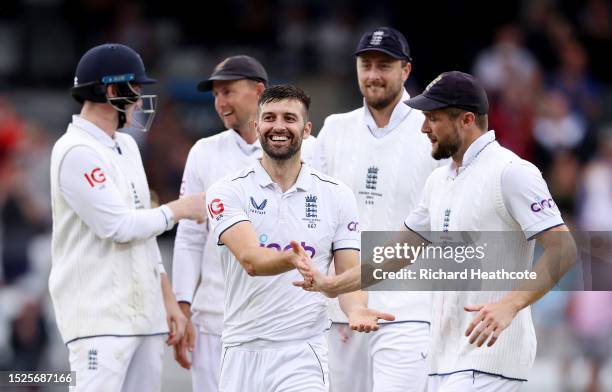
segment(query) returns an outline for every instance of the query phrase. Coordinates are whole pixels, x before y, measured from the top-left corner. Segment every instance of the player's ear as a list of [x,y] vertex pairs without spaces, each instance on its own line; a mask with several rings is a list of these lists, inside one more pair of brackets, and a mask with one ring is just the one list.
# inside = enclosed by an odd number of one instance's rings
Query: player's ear
[[108,84],[110,85],[106,85],[106,96],[110,98],[113,98],[118,96],[118,90],[116,85],[114,84]]
[[255,85],[257,96],[259,97],[261,96],[266,87],[264,83],[261,82],[257,82],[256,87]]
[[402,77],[404,82],[407,80],[411,72],[412,67],[411,63],[406,61],[402,61],[401,63],[402,69]]
[[307,121],[304,128],[303,135],[303,139],[304,139],[308,138],[311,134],[312,127],[312,123],[309,121]]
[[476,121],[475,114],[471,112],[464,112],[461,119],[462,119],[462,125],[465,127],[470,127],[475,124],[475,119]]

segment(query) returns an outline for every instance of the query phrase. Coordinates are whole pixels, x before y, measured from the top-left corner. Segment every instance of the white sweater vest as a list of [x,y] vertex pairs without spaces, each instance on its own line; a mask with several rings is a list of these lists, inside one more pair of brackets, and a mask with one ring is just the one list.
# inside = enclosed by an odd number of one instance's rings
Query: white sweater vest
[[[534,242],[525,240],[518,223],[512,218],[504,204],[501,185],[503,169],[511,162],[521,160],[516,154],[502,147],[496,142],[492,142],[481,151],[467,167],[456,177],[449,176],[449,166],[438,168],[428,180],[425,190],[428,203],[432,231],[479,231],[514,232],[520,235],[508,235],[510,243],[505,246],[513,251],[504,253],[498,252],[494,255],[500,265],[509,265],[519,260],[529,266],[533,256]],[[510,325],[501,334],[497,342],[491,347],[470,345],[464,332],[476,314],[464,311],[463,306],[494,302],[505,296],[505,292],[474,291],[452,292],[439,291],[434,293],[432,328],[431,374],[447,374],[464,370],[475,370],[514,379],[525,380],[534,361],[536,350],[536,338],[529,307],[520,311]]]
[[[403,119],[396,129],[381,138],[377,138],[372,135],[365,122],[365,109],[362,107],[353,111],[329,116],[317,139],[317,146],[313,161],[313,166],[348,185],[356,196],[359,213],[359,226],[361,231],[397,231],[402,229],[404,220],[419,202],[426,180],[439,163],[431,157],[431,142],[420,130],[424,120],[422,112],[413,110]],[[394,314],[397,322],[413,321],[430,322],[431,293],[423,291],[408,292],[402,291],[369,291],[369,307]],[[331,300],[329,313],[334,322],[347,322],[336,300]]]
[[62,196],[59,187],[59,170],[65,154],[72,148],[78,146],[88,146],[98,153],[107,166],[106,177],[114,182],[130,208],[150,208],[150,196],[146,177],[137,145],[128,134],[115,133],[125,148],[121,156],[98,141],[92,136],[71,124],[66,132],[54,145],[51,160],[51,184],[53,227],[52,246],[52,266],[49,282],[51,296],[59,330],[65,343],[81,338],[104,335],[125,336],[159,334],[168,331],[158,269],[158,252],[155,238],[127,243],[116,243],[111,240],[98,237],[70,207]]

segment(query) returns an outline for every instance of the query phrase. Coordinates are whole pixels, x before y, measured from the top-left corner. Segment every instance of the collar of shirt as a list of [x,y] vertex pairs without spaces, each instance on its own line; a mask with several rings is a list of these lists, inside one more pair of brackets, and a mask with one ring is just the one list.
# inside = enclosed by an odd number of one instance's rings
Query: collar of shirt
[[400,100],[395,107],[391,115],[389,123],[385,127],[381,128],[378,127],[368,107],[364,97],[364,107],[365,123],[372,135],[377,138],[381,138],[390,133],[398,127],[413,109],[403,102],[411,98],[408,92],[404,89]]
[[495,141],[495,130],[491,130],[486,132],[475,140],[468,148],[464,154],[462,164],[458,169],[455,163],[452,159],[450,160],[449,171],[450,171],[449,176],[454,178],[458,175],[469,166],[480,153],[482,150]]
[[[311,174],[311,170],[307,163],[302,162],[300,171],[297,179],[294,185],[288,189],[285,193],[289,193],[297,190],[306,191],[309,189],[313,182]],[[280,188],[271,178],[261,163],[261,159],[258,159],[257,163],[254,165],[253,169],[257,183],[262,187],[268,187],[273,185],[280,190]]]
[[253,144],[248,144],[241,136],[238,131],[231,129],[235,141],[240,149],[247,155],[250,155],[256,152],[260,152],[262,148],[258,137]]
[[95,138],[99,141],[104,145],[111,148],[116,148],[116,141],[101,129],[91,122],[82,118],[81,116],[77,115],[73,115],[72,120],[72,124],[81,130],[86,132]]

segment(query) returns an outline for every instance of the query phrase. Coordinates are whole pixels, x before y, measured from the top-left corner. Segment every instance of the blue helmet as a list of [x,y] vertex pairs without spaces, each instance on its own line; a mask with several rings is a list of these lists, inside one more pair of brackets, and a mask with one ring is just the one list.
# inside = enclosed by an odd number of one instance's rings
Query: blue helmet
[[151,84],[157,81],[146,76],[144,64],[139,54],[128,46],[116,43],[108,43],[89,49],[78,62],[71,94],[80,104],[86,100],[103,103],[107,102],[106,91],[106,86],[110,84]]

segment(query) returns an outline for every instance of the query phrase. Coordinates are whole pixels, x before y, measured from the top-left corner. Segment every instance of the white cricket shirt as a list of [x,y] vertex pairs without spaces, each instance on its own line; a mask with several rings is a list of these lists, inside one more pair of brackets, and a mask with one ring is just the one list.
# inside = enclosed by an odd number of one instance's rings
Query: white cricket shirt
[[[355,199],[349,188],[335,180],[303,164],[296,183],[284,193],[273,181],[258,161],[255,165],[215,183],[207,192],[207,201],[209,216],[215,238],[219,238],[224,231],[241,221],[249,221],[254,226],[262,246],[282,251],[289,248],[292,240],[298,241],[311,256],[314,264],[322,271],[328,271],[334,250],[345,249],[359,249],[360,243]],[[305,339],[321,333],[328,327],[326,299],[319,293],[308,292],[293,286],[291,282],[303,280],[298,271],[293,270],[274,276],[249,276],[227,247],[221,246],[221,262],[226,282],[224,326],[222,336],[223,344],[234,345],[256,340],[283,341]]]
[[[417,232],[440,231],[523,232],[520,236],[509,235],[505,238],[504,249],[488,249],[486,253],[500,265],[531,265],[534,249],[534,241],[528,241],[542,231],[563,224],[562,218],[538,169],[509,150],[502,147],[496,142],[494,131],[489,131],[478,138],[466,151],[462,166],[457,170],[453,163],[435,170],[428,179],[419,205],[407,218],[405,223],[408,228]],[[462,371],[478,371],[515,380],[526,380],[535,358],[536,348],[536,339],[529,306],[520,311],[492,347],[470,345],[464,333],[476,314],[464,311],[463,306],[497,302],[505,295],[505,291],[436,291],[433,298],[432,341],[430,353],[431,374],[444,375]]]
[[[208,223],[200,225],[194,221],[182,220],[178,225],[174,246],[173,265],[173,287],[177,300],[191,303],[192,319],[199,327],[202,332],[221,335],[223,324],[224,279],[221,268],[219,251],[214,236],[209,236],[210,228]],[[250,145],[234,130],[230,129],[210,137],[200,139],[191,149],[187,159],[181,186],[181,195],[205,192],[216,181],[227,175],[254,164],[262,155],[262,149],[259,140]],[[312,136],[302,141],[301,157],[305,162],[309,162],[313,154],[315,138]]]
[[160,282],[161,258],[155,237],[173,225],[168,207],[150,209],[150,196],[147,180],[137,145],[129,135],[118,132],[112,138],[90,122],[76,115],[66,133],[55,143],[51,158],[51,187],[53,220],[52,265],[49,280],[49,288],[60,333],[65,343],[76,339],[103,335],[126,336],[158,334],[168,332]]

